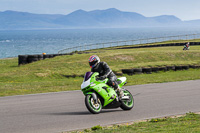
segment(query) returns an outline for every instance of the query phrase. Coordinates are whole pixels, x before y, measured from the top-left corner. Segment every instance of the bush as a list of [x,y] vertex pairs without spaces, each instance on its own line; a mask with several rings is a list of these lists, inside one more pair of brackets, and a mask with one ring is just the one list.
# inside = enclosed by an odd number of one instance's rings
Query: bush
[[103,129],[102,128],[102,126],[98,125],[91,128],[91,130],[94,130],[92,131],[97,130]]

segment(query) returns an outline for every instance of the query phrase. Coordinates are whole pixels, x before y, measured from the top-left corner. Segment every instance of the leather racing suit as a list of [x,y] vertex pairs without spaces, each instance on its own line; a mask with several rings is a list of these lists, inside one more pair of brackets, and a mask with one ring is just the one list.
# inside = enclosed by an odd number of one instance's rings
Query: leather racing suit
[[106,62],[99,62],[96,66],[91,69],[91,72],[98,72],[100,77],[108,78],[109,79],[107,84],[110,86],[112,86],[115,90],[118,89],[117,77],[116,76],[109,67]]

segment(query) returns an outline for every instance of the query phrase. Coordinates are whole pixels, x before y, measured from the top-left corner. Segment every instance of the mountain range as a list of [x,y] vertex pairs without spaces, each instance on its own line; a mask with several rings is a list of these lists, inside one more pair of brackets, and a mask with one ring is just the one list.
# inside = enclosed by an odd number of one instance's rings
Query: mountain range
[[0,12],[0,30],[7,30],[30,29],[52,29],[75,28],[118,28],[139,27],[186,27],[190,26],[195,27],[200,27],[200,20],[183,21],[175,16],[173,15],[164,15],[152,17],[146,17],[138,13],[134,12],[126,12],[113,8],[108,8],[110,9],[102,10],[95,10],[91,11],[77,10],[71,13],[66,15],[56,14],[35,14],[26,12],[8,11]]

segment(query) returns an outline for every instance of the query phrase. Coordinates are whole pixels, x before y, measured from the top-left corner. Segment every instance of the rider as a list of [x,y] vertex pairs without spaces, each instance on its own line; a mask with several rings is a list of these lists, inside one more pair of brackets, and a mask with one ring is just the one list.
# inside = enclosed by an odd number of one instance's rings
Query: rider
[[189,43],[190,45],[189,41],[186,45],[187,48],[189,48]]
[[183,46],[187,49],[189,49],[190,42],[189,44],[189,42]]
[[116,75],[115,75],[109,67],[106,62],[100,62],[100,58],[96,55],[91,55],[93,56],[90,56],[89,60],[89,64],[91,68],[91,72],[98,72],[100,77],[98,78],[101,80],[105,79],[106,78],[110,79],[108,81],[108,85],[113,87],[119,94],[120,98],[124,99],[123,98],[125,97],[123,92],[121,88],[118,86],[117,79]]

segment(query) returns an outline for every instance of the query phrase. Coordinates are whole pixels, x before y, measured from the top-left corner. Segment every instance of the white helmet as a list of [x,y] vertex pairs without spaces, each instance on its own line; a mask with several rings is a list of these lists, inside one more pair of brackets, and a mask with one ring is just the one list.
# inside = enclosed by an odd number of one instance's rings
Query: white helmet
[[89,60],[89,64],[91,68],[95,68],[93,67],[97,66],[98,63],[99,65],[100,59],[97,55],[93,55],[91,56],[90,56]]

